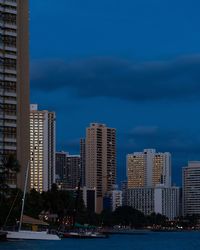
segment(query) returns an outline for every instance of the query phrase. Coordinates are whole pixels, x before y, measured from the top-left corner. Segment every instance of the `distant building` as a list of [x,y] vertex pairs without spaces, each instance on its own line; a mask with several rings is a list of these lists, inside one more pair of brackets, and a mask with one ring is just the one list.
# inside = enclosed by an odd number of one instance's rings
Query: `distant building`
[[171,157],[170,153],[167,152],[163,153],[157,153],[155,149],[146,149],[142,152],[137,152],[130,154],[127,155],[127,167],[128,187],[129,189],[143,187],[154,187],[158,184],[163,184],[167,187],[171,187]]
[[121,182],[122,197],[122,206],[126,206],[127,204],[127,192],[128,184],[127,180]]
[[82,187],[85,186],[85,140],[86,139],[82,138],[80,140],[80,158],[81,174],[81,185]]
[[188,166],[183,168],[183,194],[182,192],[183,198],[183,215],[191,215],[195,214],[200,215],[200,161],[189,161],[188,164]]
[[113,191],[109,191],[105,194],[104,199],[104,209],[107,209],[111,211],[115,211],[117,208],[122,206],[122,191],[120,190],[111,190]]
[[180,215],[179,204],[179,190],[181,190],[177,187],[166,187],[163,185],[159,185],[154,188],[138,188],[128,189],[127,192],[127,204],[132,207],[142,212],[146,215],[149,215],[154,212],[159,213],[166,216],[167,217],[171,220],[179,216]]
[[67,166],[67,157],[68,153],[66,152],[60,151],[62,152],[56,152],[56,178],[58,181],[62,181],[66,178]]
[[154,209],[155,213],[159,213],[163,215],[164,215],[171,220],[172,220],[177,217],[180,216],[180,188],[178,187],[168,187],[170,188],[165,187],[162,185],[158,185],[154,190]]
[[154,212],[154,188],[146,188],[140,187],[142,188],[132,188],[127,190],[127,205],[132,207],[142,212],[146,215],[149,215]]
[[80,155],[67,155],[66,160],[66,173],[64,181],[66,184],[68,188],[73,188],[71,189],[78,187],[79,183],[81,180],[81,172],[80,159]]
[[112,186],[116,183],[116,129],[112,128],[108,128],[105,124],[91,123],[90,126],[86,129],[85,152],[85,174],[86,186],[89,188],[96,188],[96,212],[99,213],[103,210],[103,198],[106,192],[112,190]]
[[50,112],[46,110],[39,111],[37,104],[32,104],[30,108],[30,182],[30,186],[40,192],[49,190],[55,181],[55,150],[56,138],[55,131],[56,121],[55,112]]

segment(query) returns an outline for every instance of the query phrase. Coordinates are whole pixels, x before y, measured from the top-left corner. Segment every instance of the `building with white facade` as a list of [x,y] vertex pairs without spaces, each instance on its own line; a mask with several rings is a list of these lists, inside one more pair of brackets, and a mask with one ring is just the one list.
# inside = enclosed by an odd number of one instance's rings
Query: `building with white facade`
[[162,185],[158,185],[154,190],[154,212],[157,213],[164,215],[169,219],[172,220],[180,215],[180,188],[178,187],[165,187]]
[[55,118],[55,112],[50,112],[46,110],[39,111],[37,103],[30,106],[30,186],[40,192],[45,191],[51,189],[52,184],[55,183],[55,144],[56,140],[55,129],[56,123]]
[[128,188],[151,187],[149,188],[154,187],[158,184],[163,184],[167,187],[171,187],[171,155],[169,152],[161,153],[155,151],[157,150],[153,149],[146,149],[142,152],[136,152],[127,155],[127,170],[128,184]]
[[142,212],[146,215],[149,215],[154,212],[154,188],[134,188],[130,189],[127,189],[127,196],[126,194],[127,201],[127,205],[132,207]]
[[188,161],[188,166],[183,168],[183,182],[182,180],[183,186],[183,192],[182,196],[183,198],[182,202],[183,210],[183,215],[191,215],[195,214],[200,215],[200,161]]
[[179,203],[180,199],[179,192],[180,189],[177,187],[166,187],[162,185],[159,185],[154,188],[138,188],[128,189],[127,192],[127,205],[128,205],[142,212],[146,215],[150,215],[152,213],[159,213],[163,215],[164,215],[171,220],[179,216]]

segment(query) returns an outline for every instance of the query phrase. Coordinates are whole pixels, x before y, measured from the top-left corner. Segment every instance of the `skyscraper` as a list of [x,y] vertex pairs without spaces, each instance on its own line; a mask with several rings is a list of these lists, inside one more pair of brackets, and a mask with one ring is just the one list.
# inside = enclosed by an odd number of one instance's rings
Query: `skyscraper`
[[67,170],[66,171],[67,165],[67,157],[68,153],[66,152],[60,151],[62,152],[56,152],[56,180],[61,181],[61,182],[66,178],[66,174]]
[[80,140],[80,158],[81,174],[81,185],[82,187],[85,186],[85,140],[86,139],[82,138]]
[[67,155],[66,162],[66,179],[64,181],[66,184],[67,188],[71,188],[72,189],[78,187],[79,183],[81,180],[81,172],[80,159],[80,155]]
[[32,103],[30,113],[30,183],[31,188],[35,188],[38,192],[46,191],[50,189],[52,184],[55,183],[55,124],[55,112],[50,112],[46,110],[40,111],[38,110],[38,106]]
[[112,128],[108,128],[105,124],[91,123],[89,128],[86,129],[85,154],[86,155],[85,162],[85,168],[86,186],[89,188],[96,188],[96,212],[99,213],[103,210],[103,197],[107,191],[112,190],[112,186],[116,183],[116,129]]
[[0,142],[0,165],[2,161],[11,154],[14,154],[18,159],[21,166],[20,173],[11,180],[8,180],[8,183],[17,184],[18,187],[23,188],[24,184],[25,171],[29,160],[29,37],[28,22],[29,18],[28,9],[28,0],[0,0],[0,14],[1,18],[0,25],[0,127],[1,131]]
[[163,153],[156,153],[155,149],[146,149],[142,152],[136,152],[132,154],[128,154],[127,157],[127,170],[128,184],[128,188],[150,187],[154,187],[158,184],[163,184],[167,187],[171,187],[171,157],[170,153],[167,152]]
[[189,163],[188,161],[188,166],[183,168],[183,215],[191,215],[196,214],[200,215],[200,161],[190,161]]

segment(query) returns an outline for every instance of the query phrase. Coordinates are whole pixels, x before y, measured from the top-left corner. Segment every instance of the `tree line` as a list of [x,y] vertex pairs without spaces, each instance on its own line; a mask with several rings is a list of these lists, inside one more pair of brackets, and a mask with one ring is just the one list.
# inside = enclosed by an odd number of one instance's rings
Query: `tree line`
[[[162,226],[170,226],[169,221],[164,215],[152,213],[153,214],[145,216],[142,212],[128,206],[119,207],[114,212],[107,210],[103,210],[101,214],[97,214],[92,211],[89,211],[84,205],[84,203],[81,197],[65,190],[58,190],[56,184],[53,184],[51,190],[40,193],[33,189],[26,194],[24,213],[25,214],[34,218],[38,218],[42,214],[55,214],[57,219],[52,222],[50,221],[54,226],[58,226],[63,223],[67,222],[72,225],[76,222],[80,224],[86,224],[104,227],[111,227],[117,225],[122,227],[139,228],[150,226],[152,227],[157,225]],[[15,225],[20,217],[22,198],[23,194],[21,190],[16,188],[10,188],[6,181],[10,173],[19,171],[19,164],[14,156],[10,156],[4,163],[0,170],[0,227],[7,225]],[[176,223],[184,227],[190,227],[195,226],[198,222],[199,216],[193,215],[194,216],[189,216],[177,218]],[[73,222],[74,217],[76,221]]]

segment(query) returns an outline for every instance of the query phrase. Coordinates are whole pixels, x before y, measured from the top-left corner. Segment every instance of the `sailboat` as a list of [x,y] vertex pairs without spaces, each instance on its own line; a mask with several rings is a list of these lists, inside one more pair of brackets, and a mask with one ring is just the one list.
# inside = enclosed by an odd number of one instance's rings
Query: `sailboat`
[[27,186],[28,176],[30,165],[30,163],[28,163],[26,175],[25,181],[25,185],[23,194],[22,203],[21,214],[20,218],[19,227],[17,231],[7,231],[7,239],[10,240],[60,240],[60,237],[56,234],[50,234],[48,230],[46,231],[39,231],[23,230],[21,229],[23,221],[24,205],[26,192]]

